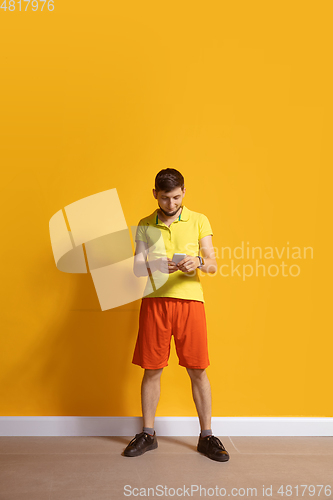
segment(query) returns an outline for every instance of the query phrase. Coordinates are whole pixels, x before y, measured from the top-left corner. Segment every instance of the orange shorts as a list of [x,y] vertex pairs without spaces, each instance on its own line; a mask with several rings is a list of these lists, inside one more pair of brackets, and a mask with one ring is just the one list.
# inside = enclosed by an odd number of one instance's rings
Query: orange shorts
[[146,369],[158,369],[168,366],[171,336],[174,335],[175,346],[179,361],[179,365],[194,369],[203,369],[209,366],[206,319],[204,305],[202,301],[180,299],[169,297],[142,298],[139,320],[139,329],[132,362]]

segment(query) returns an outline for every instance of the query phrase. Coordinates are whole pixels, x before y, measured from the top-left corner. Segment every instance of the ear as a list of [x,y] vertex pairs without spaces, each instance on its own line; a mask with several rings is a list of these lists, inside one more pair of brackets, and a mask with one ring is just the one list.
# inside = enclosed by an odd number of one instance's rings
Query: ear
[[153,188],[152,192],[153,190],[153,195],[156,200],[157,198],[157,193],[155,189]]

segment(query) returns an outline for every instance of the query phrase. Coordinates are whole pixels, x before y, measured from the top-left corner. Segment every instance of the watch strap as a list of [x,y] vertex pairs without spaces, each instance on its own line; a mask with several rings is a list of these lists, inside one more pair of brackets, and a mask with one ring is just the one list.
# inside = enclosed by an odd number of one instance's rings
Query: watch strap
[[204,265],[204,261],[201,256],[197,256],[199,259],[200,263],[201,264],[197,267],[200,268]]

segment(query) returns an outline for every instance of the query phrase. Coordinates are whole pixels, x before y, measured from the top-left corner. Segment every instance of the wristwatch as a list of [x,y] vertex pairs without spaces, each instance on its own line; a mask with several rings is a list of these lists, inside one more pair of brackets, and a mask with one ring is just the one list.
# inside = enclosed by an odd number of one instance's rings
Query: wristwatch
[[204,261],[201,256],[197,256],[199,259],[200,263],[201,264],[197,267],[200,268],[204,265]]

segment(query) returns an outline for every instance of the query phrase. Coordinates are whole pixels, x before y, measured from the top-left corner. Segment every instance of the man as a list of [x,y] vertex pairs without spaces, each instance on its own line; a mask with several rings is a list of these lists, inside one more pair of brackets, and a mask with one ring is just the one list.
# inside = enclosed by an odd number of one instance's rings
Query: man
[[[185,195],[184,179],[181,173],[174,169],[168,168],[157,173],[153,194],[159,206],[150,216],[140,220],[136,235],[136,247],[134,263],[134,272],[136,276],[149,276],[145,291],[153,291],[144,294],[141,304],[138,335],[132,362],[145,369],[141,389],[141,396],[143,419],[143,431],[132,439],[124,451],[124,456],[138,456],[158,447],[154,423],[156,410],[160,395],[160,378],[164,367],[168,365],[171,337],[173,333],[180,366],[185,366],[191,379],[192,393],[201,427],[197,450],[213,460],[222,461],[229,461],[229,455],[220,440],[213,435],[211,427],[211,392],[210,385],[205,369],[209,366],[206,321],[202,286],[196,269],[209,273],[216,273],[217,267],[212,240],[212,231],[208,218],[204,215],[190,210],[181,204]],[[172,261],[173,253],[185,253],[186,257],[177,264]],[[155,257],[148,262],[147,257],[151,248]],[[157,287],[157,277],[164,273],[164,278]],[[158,245],[162,234],[164,244]],[[199,255],[199,250],[203,254],[203,260]]]

